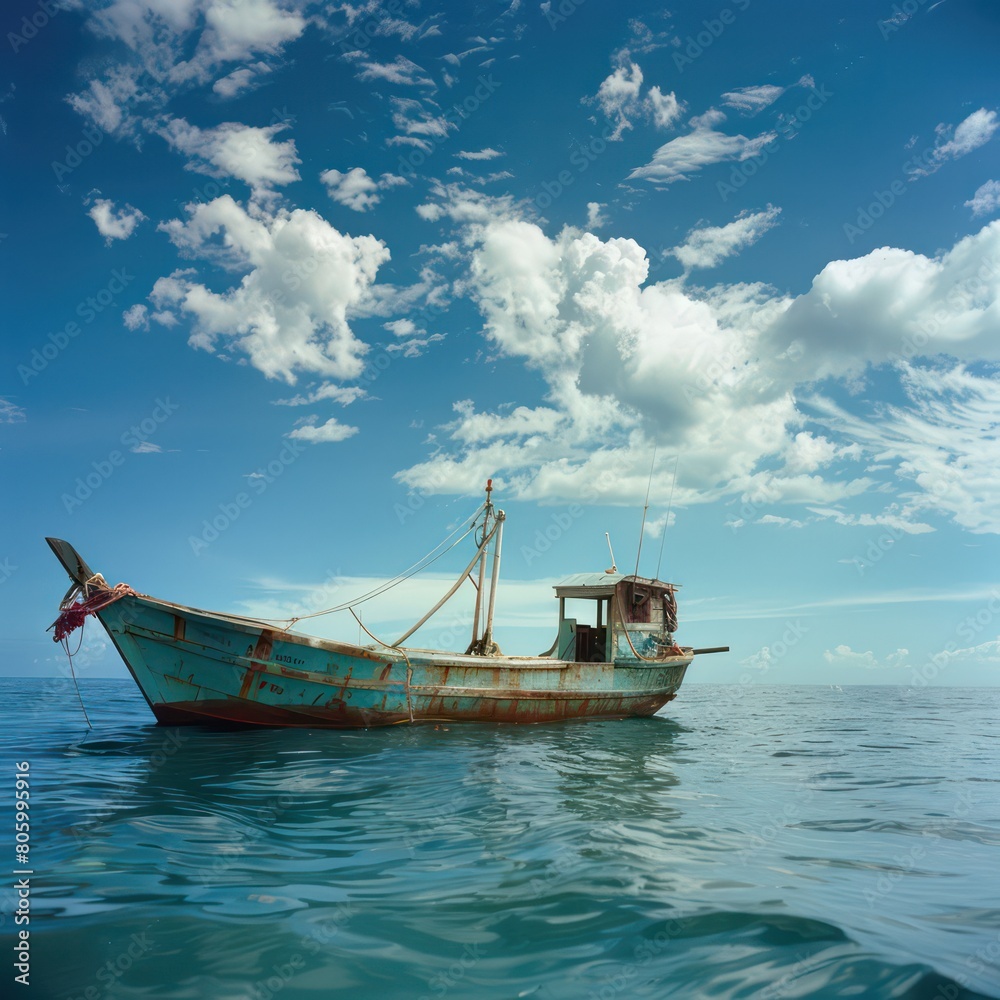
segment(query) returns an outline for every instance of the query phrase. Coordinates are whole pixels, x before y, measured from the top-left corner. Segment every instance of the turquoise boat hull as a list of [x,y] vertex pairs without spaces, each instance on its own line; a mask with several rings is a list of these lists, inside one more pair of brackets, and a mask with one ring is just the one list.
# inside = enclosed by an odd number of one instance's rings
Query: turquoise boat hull
[[[549,657],[487,656],[393,647],[366,647],[277,630],[259,621],[200,610],[131,592],[95,612],[160,724],[189,724],[350,728],[433,722],[538,723],[574,719],[652,716],[676,696],[694,652],[688,648],[654,661],[621,657],[609,662],[579,662]],[[73,579],[81,585],[95,577],[68,543],[53,539],[49,542]]]

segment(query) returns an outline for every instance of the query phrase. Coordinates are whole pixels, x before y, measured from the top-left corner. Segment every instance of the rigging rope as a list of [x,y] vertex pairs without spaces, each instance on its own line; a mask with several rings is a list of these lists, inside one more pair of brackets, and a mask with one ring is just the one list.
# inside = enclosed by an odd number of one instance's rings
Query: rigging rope
[[[310,613],[286,618],[246,618],[243,620],[273,623],[288,623],[279,631],[288,631],[296,624],[301,621],[349,609],[383,594],[389,590],[427,568],[460,543],[475,530],[477,520],[484,505],[480,505],[472,515],[472,522],[466,530],[448,546],[437,552],[461,530],[462,524],[424,556],[401,573],[370,591],[352,600],[333,607]],[[228,615],[232,618],[241,618],[244,616]]]

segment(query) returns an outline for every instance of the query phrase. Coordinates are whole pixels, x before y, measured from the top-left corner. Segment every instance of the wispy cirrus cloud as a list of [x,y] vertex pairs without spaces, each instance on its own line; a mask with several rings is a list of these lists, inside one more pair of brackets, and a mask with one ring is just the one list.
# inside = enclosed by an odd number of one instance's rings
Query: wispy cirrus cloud
[[751,138],[741,134],[731,135],[716,129],[727,119],[723,112],[713,109],[690,120],[691,131],[662,145],[654,154],[652,160],[644,166],[633,169],[628,176],[633,180],[645,180],[657,186],[666,186],[684,180],[708,166],[721,162],[744,160],[754,155],[777,137],[773,130]]

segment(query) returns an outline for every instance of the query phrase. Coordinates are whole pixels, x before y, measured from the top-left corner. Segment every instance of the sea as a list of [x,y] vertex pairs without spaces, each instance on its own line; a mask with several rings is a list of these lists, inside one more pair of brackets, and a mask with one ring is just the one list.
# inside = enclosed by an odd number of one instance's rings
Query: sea
[[[624,1000],[628,998],[918,998],[930,1000],[1000,997],[1000,689],[688,685],[657,718],[528,726],[442,724],[353,731],[291,730],[221,731],[159,727],[130,680],[80,681],[90,729],[71,684],[60,680],[10,679],[1,682],[8,875],[2,888],[4,952],[0,997],[95,1000],[319,1000],[326,997]],[[16,804],[29,829],[15,831]]]

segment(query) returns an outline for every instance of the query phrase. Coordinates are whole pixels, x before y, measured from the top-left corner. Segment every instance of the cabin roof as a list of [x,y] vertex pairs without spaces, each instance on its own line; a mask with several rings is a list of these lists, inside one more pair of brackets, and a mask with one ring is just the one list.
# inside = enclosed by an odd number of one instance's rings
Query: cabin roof
[[566,578],[554,587],[557,597],[589,597],[594,598],[613,594],[615,587],[625,576],[620,573],[592,572],[590,573],[580,573]]
[[566,578],[554,586],[557,598],[595,598],[611,596],[620,582],[624,580],[633,580],[640,585],[644,585],[661,590],[674,589],[675,585],[656,580],[618,573],[593,572],[576,574]]

